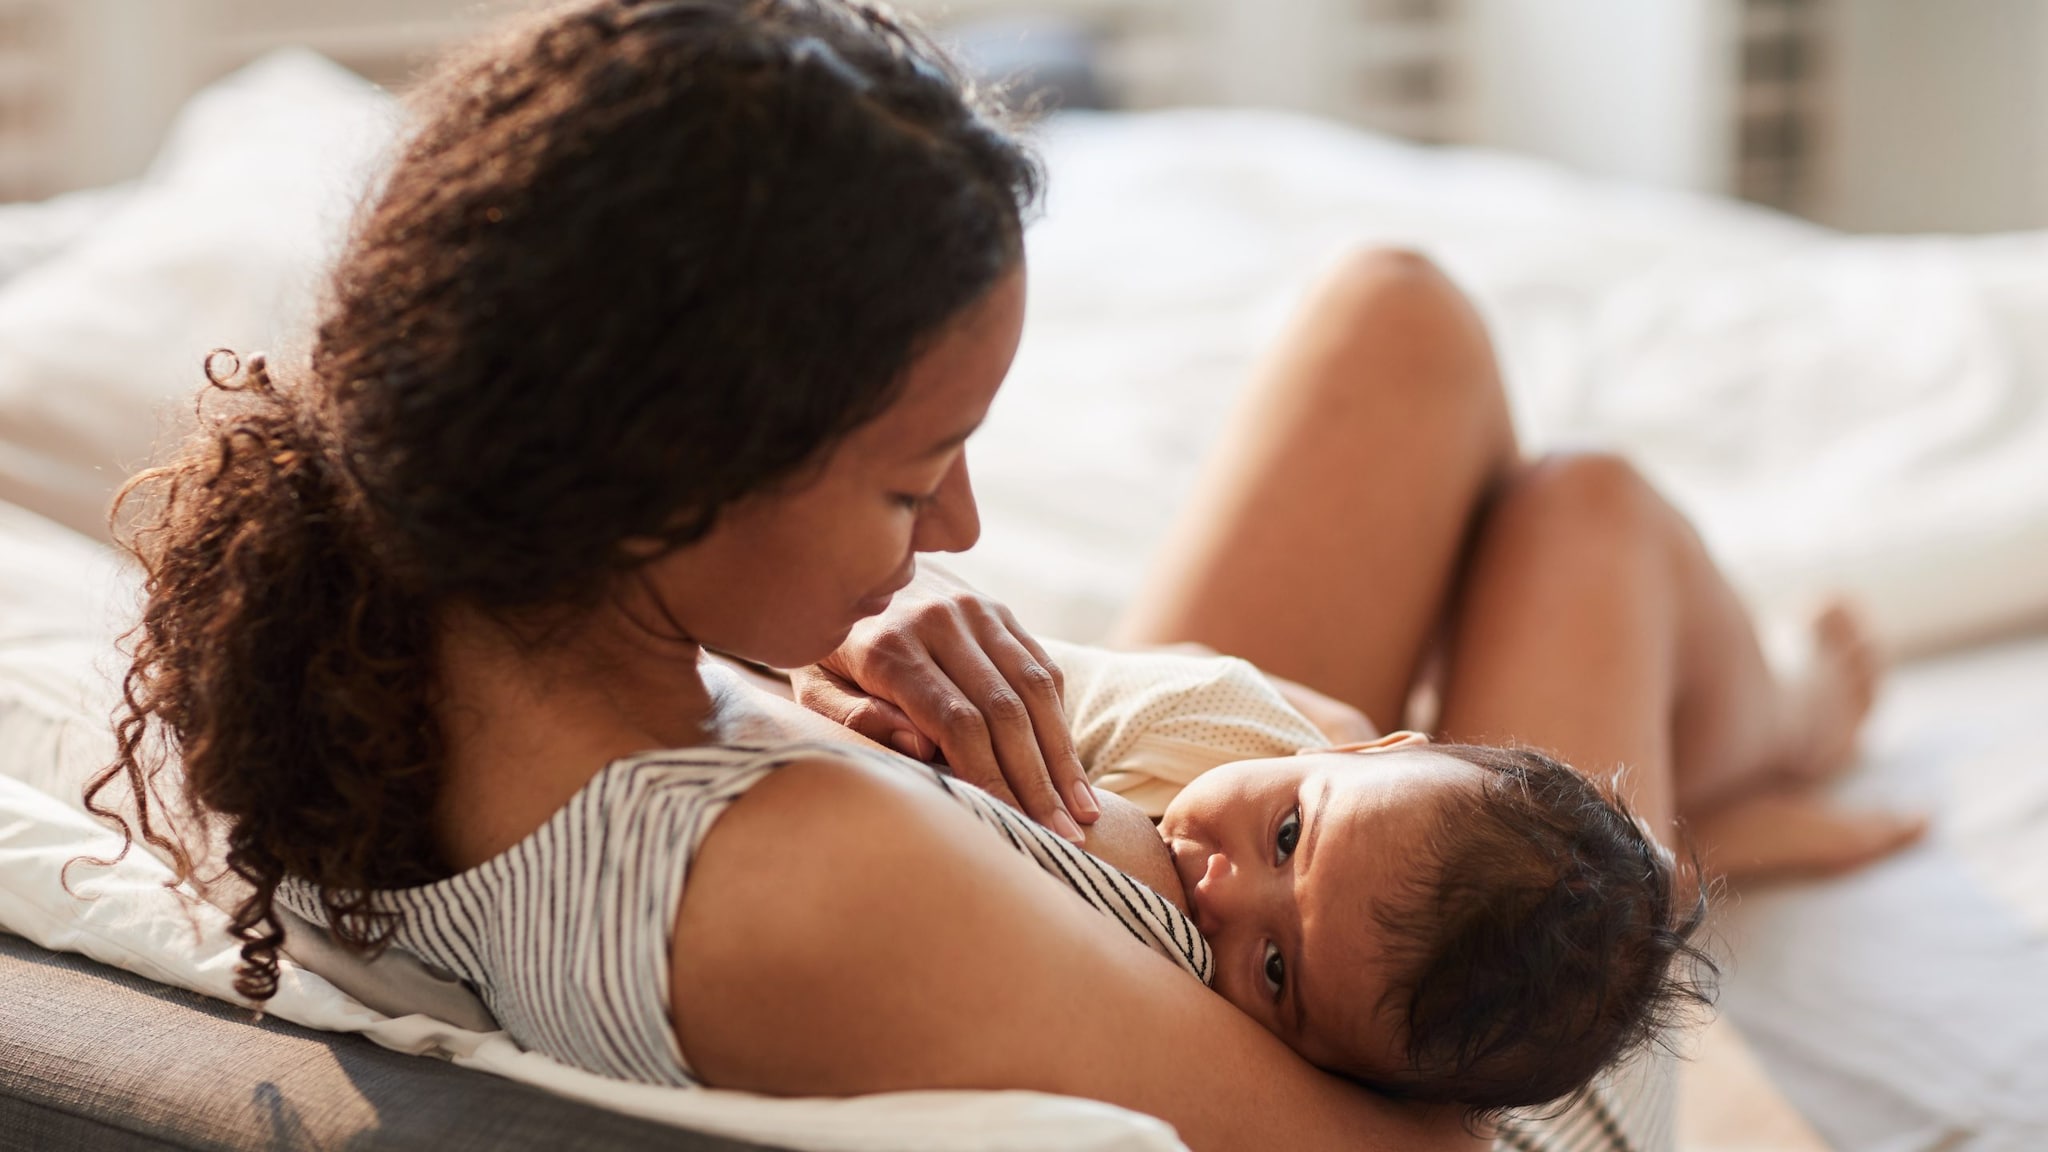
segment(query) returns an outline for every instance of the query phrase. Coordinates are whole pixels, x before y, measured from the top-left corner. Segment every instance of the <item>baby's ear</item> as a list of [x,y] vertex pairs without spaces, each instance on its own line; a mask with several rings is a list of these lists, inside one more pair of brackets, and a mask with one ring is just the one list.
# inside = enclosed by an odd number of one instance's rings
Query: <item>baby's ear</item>
[[1325,753],[1361,753],[1382,751],[1418,745],[1426,745],[1430,742],[1428,735],[1418,732],[1403,730],[1389,733],[1374,740],[1325,747],[1300,749],[1296,754],[1301,755]]

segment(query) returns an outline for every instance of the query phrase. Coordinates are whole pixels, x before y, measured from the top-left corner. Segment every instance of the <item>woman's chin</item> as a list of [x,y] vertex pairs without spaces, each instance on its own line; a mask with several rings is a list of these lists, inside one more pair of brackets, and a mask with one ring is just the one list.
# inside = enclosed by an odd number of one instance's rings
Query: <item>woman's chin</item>
[[856,602],[854,609],[857,621],[879,615],[887,609],[893,600],[895,592],[868,597]]
[[743,646],[738,644],[724,645],[709,642],[705,645],[725,655],[773,668],[792,669],[816,664],[828,657],[842,645],[856,620],[830,632],[822,632],[806,637],[764,638]]

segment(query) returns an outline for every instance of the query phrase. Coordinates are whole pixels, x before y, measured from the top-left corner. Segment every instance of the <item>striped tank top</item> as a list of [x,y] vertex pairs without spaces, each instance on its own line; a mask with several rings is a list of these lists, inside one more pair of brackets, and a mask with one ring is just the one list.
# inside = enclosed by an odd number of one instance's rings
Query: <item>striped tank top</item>
[[[695,853],[719,816],[746,790],[780,766],[809,759],[853,759],[924,778],[978,818],[981,824],[1144,943],[1206,983],[1214,973],[1211,951],[1190,920],[1150,888],[1063,840],[981,790],[930,766],[889,753],[834,743],[796,743],[771,747],[724,746],[646,753],[612,761],[530,836],[485,863],[430,885],[372,893],[373,909],[398,915],[392,943],[470,983],[515,1042],[574,1067],[624,1080],[679,1087],[699,1084],[675,1038],[670,1008],[670,932]],[[329,926],[315,886],[289,877],[276,893],[279,903],[316,924]]]

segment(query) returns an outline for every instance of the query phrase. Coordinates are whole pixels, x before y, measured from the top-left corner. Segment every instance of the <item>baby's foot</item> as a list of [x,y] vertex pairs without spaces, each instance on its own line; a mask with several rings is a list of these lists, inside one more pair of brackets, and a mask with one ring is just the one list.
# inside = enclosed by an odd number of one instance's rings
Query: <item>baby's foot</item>
[[1807,666],[1786,686],[1786,744],[1776,775],[1790,784],[1807,784],[1837,776],[1854,762],[1860,730],[1871,709],[1883,667],[1865,624],[1845,604],[1833,603],[1814,620]]
[[1883,811],[1853,811],[1836,807],[1815,792],[1759,794],[1687,829],[1708,873],[1739,881],[1806,878],[1834,875],[1860,868],[1914,843],[1928,830],[1925,816]]

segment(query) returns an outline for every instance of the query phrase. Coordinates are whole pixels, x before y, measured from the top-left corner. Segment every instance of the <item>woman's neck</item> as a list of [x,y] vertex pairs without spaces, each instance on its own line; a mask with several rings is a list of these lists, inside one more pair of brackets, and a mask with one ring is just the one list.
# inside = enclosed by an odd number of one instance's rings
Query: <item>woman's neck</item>
[[456,610],[445,616],[440,642],[441,702],[437,710],[448,748],[435,823],[437,836],[448,864],[459,870],[475,866],[518,843],[560,809],[608,763],[636,752],[721,743],[841,742],[878,747],[857,734],[798,705],[741,669],[718,662],[690,641],[662,638],[622,621],[593,626],[574,642],[541,648],[522,643],[501,626],[475,612]]
[[445,856],[457,869],[473,866],[518,842],[552,815],[609,762],[637,752],[717,741],[725,707],[702,674],[698,646],[603,622],[584,629],[569,642],[542,646],[526,643],[482,613],[458,608],[444,614],[439,643],[439,718],[445,742],[444,776],[435,824]]

